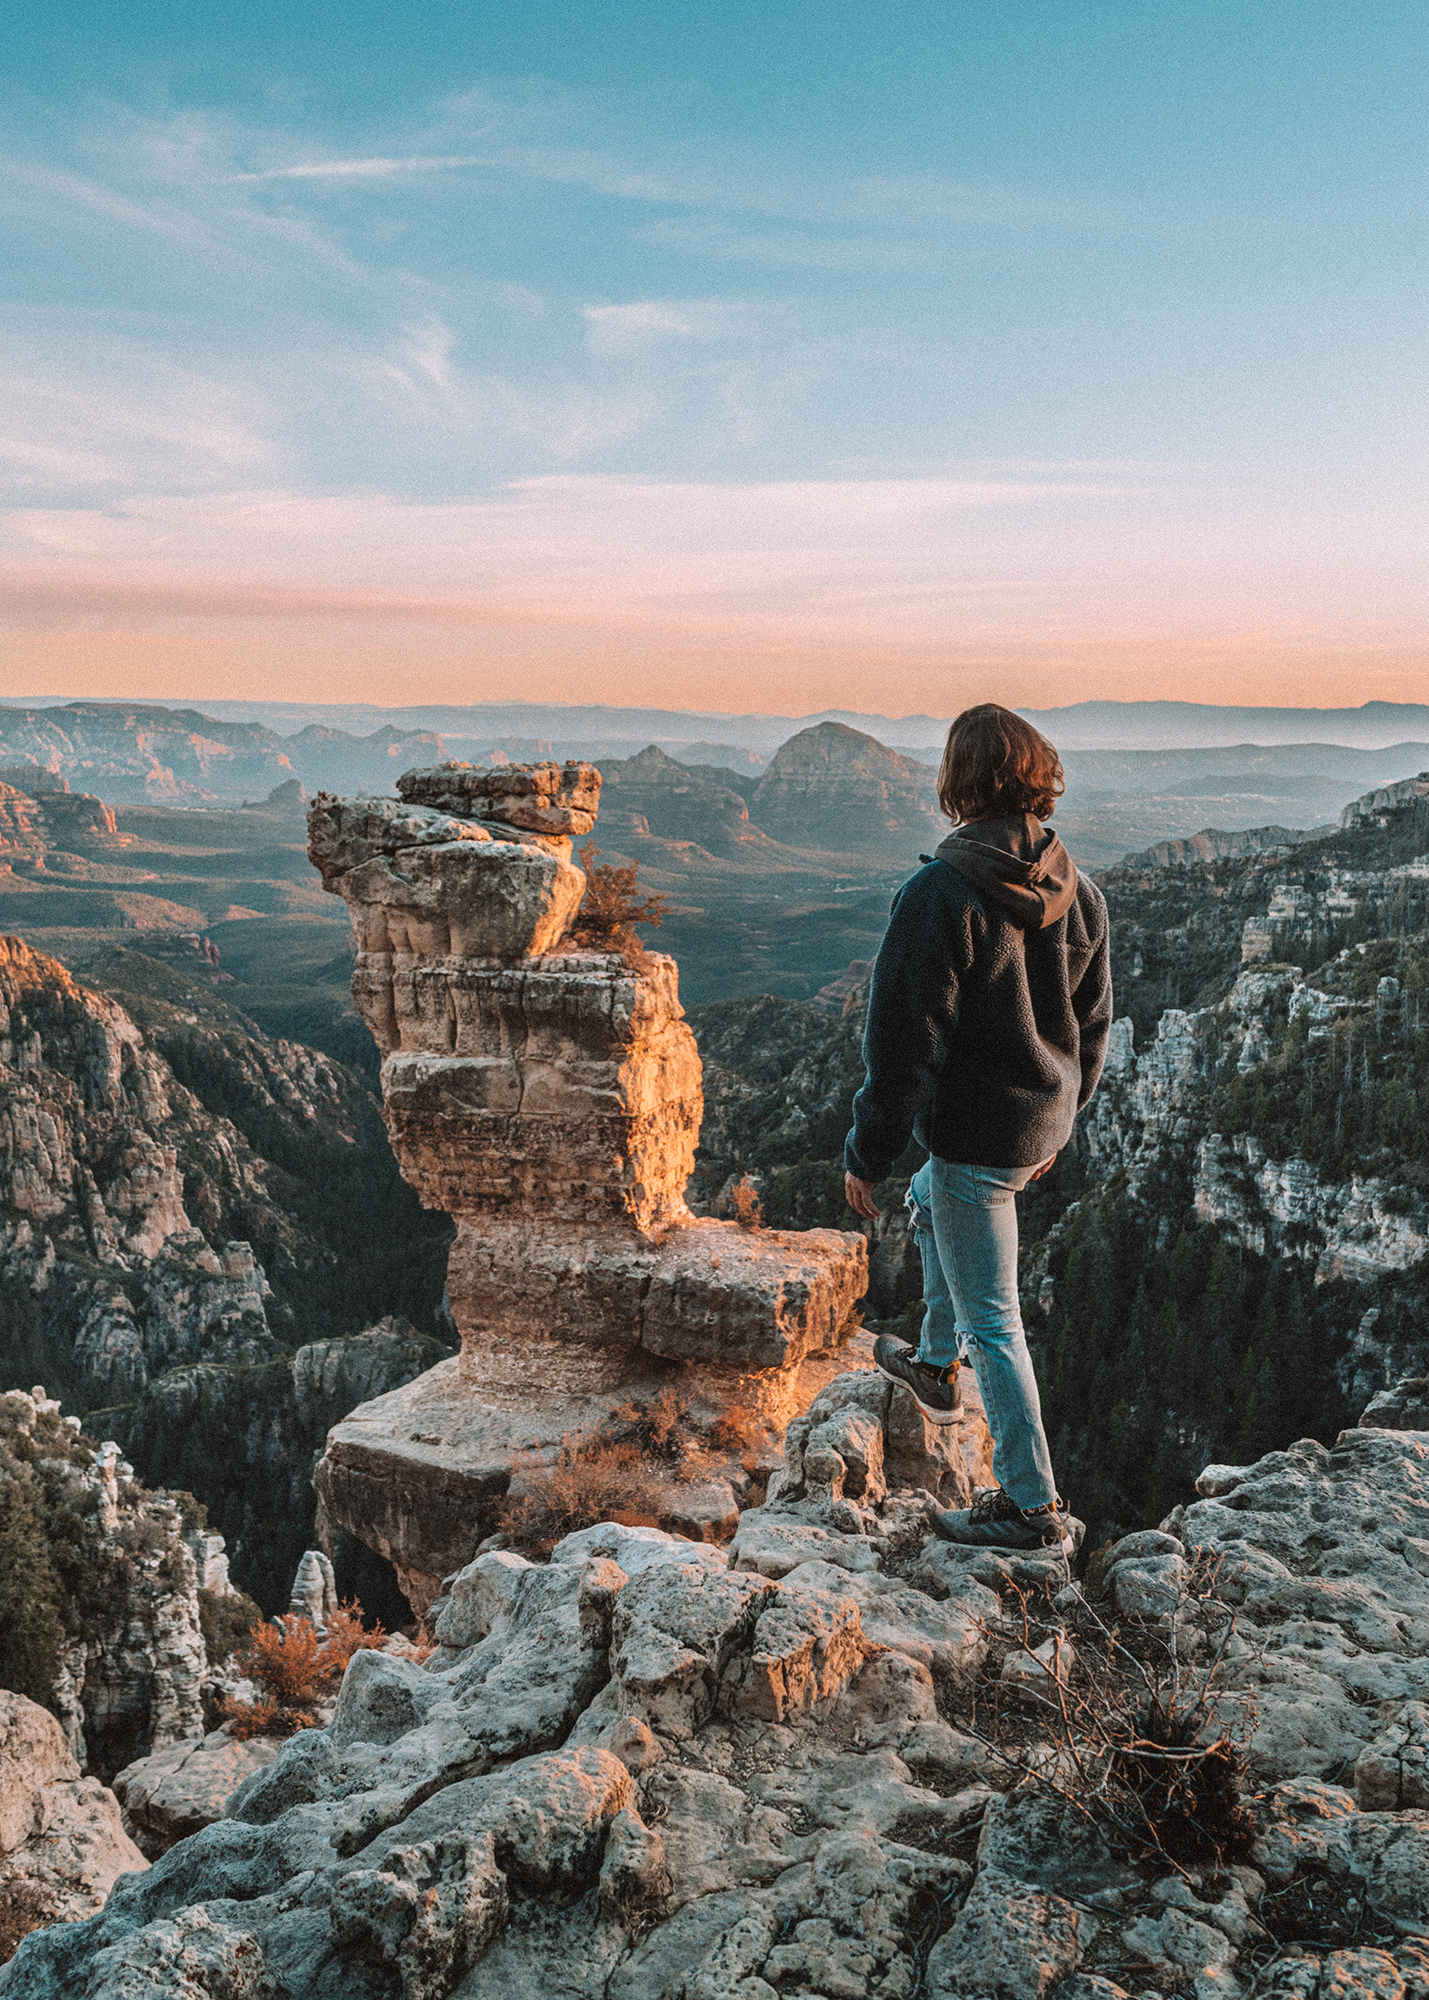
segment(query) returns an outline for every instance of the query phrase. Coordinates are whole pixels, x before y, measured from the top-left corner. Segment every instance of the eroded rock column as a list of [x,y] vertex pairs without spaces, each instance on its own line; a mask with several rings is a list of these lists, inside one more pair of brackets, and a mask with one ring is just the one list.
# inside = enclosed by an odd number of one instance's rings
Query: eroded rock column
[[317,798],[310,816],[310,853],[328,889],[347,899],[358,941],[353,1000],[382,1049],[386,1123],[403,1173],[427,1205],[448,1211],[458,1226],[449,1266],[451,1308],[462,1337],[461,1359],[358,1411],[332,1434],[318,1483],[331,1512],[404,1566],[440,1576],[416,1551],[434,1535],[392,1517],[394,1471],[375,1462],[405,1425],[408,1445],[483,1471],[483,1515],[505,1485],[512,1456],[603,1420],[615,1401],[653,1392],[676,1376],[680,1393],[714,1412],[734,1400],[777,1425],[808,1402],[830,1370],[819,1370],[867,1282],[864,1239],[828,1230],[776,1233],[693,1217],[683,1200],[703,1114],[699,1054],[680,1009],[674,960],[577,948],[568,935],[586,886],[570,843],[593,826],[601,778],[588,763],[483,769],[447,765],[403,776],[400,801]]

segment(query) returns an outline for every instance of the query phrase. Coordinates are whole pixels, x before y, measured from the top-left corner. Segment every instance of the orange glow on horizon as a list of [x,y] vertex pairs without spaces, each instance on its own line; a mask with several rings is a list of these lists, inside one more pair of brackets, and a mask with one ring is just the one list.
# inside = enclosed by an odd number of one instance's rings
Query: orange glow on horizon
[[800,714],[828,707],[939,715],[986,697],[1041,709],[1100,699],[1339,707],[1371,700],[1417,701],[1429,694],[1425,635],[1404,630],[1212,624],[997,631],[997,616],[983,612],[962,631],[774,609],[723,610],[630,604],[312,588],[274,584],[27,571],[0,580],[9,613],[4,692],[37,699],[124,698],[202,705],[204,699],[300,700],[405,705],[521,700]]

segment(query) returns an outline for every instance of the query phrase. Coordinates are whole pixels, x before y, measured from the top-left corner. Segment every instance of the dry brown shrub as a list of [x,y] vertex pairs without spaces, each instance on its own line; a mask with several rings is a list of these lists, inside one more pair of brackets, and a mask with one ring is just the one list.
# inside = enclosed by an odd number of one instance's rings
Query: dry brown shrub
[[652,1398],[644,1401],[628,1401],[618,1406],[612,1414],[611,1424],[614,1441],[633,1444],[647,1454],[665,1461],[676,1461],[683,1455],[687,1442],[688,1400],[668,1384]]
[[1028,1652],[1069,1627],[1075,1637],[1075,1662],[1069,1672],[1046,1670],[1043,1681],[1004,1689],[992,1664],[981,1699],[975,1694],[969,1731],[1024,1783],[1059,1800],[1086,1823],[1097,1827],[1113,1850],[1135,1861],[1148,1857],[1183,1874],[1191,1863],[1220,1862],[1247,1851],[1254,1828],[1242,1793],[1248,1770],[1245,1748],[1254,1718],[1243,1711],[1229,1727],[1218,1716],[1219,1677],[1236,1621],[1234,1610],[1216,1596],[1220,1562],[1198,1553],[1175,1611],[1154,1628],[1132,1621],[1110,1627],[1082,1592],[1067,1611],[1047,1604],[1037,1611],[1030,1595],[1011,1586],[1021,1608],[1022,1644]]
[[[0,1964],[8,1963],[24,1938],[32,1932],[60,1920],[61,1904],[55,1892],[56,1884],[40,1882],[29,1876],[7,1872],[0,1880]],[[60,1878],[69,1886],[77,1888],[84,1886],[78,1877]]]
[[554,1462],[531,1456],[513,1462],[513,1484],[519,1484],[519,1493],[508,1492],[498,1511],[498,1526],[509,1545],[531,1555],[545,1555],[564,1535],[606,1520],[628,1526],[658,1526],[659,1497],[648,1459],[635,1442],[566,1437]]
[[262,1736],[286,1737],[316,1725],[313,1711],[290,1707],[281,1707],[274,1697],[266,1695],[254,1703],[228,1697],[222,1698],[217,1705],[217,1712],[223,1718],[229,1734],[239,1740]]
[[736,1221],[743,1229],[758,1230],[763,1226],[762,1205],[759,1193],[747,1171],[729,1191],[729,1201]]
[[334,1684],[339,1683],[352,1656],[360,1650],[381,1650],[389,1635],[379,1621],[369,1629],[363,1628],[361,1604],[353,1597],[341,1602],[339,1609],[329,1621],[320,1653],[329,1680]]
[[592,838],[577,853],[587,878],[587,887],[570,931],[571,942],[587,948],[619,953],[634,969],[644,969],[650,959],[633,927],[638,924],[657,929],[663,922],[667,905],[664,895],[641,898],[638,892],[638,864],[633,862],[621,868],[599,862],[600,851]]
[[764,1430],[763,1424],[746,1406],[736,1403],[729,1406],[716,1421],[710,1431],[711,1442],[718,1448],[730,1452],[749,1450],[761,1440]]

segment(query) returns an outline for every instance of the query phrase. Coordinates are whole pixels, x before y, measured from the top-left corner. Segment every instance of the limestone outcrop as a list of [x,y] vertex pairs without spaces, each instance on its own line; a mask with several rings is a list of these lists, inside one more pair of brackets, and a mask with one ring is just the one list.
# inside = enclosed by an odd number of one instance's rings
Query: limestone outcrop
[[[1363,1034],[1373,1033],[1381,1001],[1321,990],[1297,966],[1241,971],[1224,1000],[1204,1009],[1163,1009],[1154,1039],[1138,1051],[1129,1018],[1114,1022],[1103,1085],[1079,1122],[1078,1145],[1093,1170],[1104,1179],[1124,1170],[1133,1192],[1175,1160],[1191,1175],[1196,1216],[1262,1255],[1297,1255],[1313,1263],[1318,1283],[1342,1277],[1369,1283],[1410,1269],[1429,1253],[1429,1205],[1411,1175],[1397,1174],[1386,1157],[1384,1174],[1332,1177],[1303,1156],[1274,1157],[1253,1133],[1207,1130],[1208,1110],[1228,1047],[1235,1054],[1235,1074],[1255,1079],[1278,1054],[1287,1022],[1300,1025],[1312,1046],[1360,1020]],[[1023,1273],[1023,1291],[1035,1290],[1046,1264],[1046,1252]]]
[[[959,1550],[928,1533],[931,1508],[986,1476],[987,1430],[973,1401],[948,1432],[934,1433],[903,1390],[858,1369],[831,1382],[789,1429],[780,1481],[727,1550],[610,1522],[565,1537],[544,1564],[493,1549],[450,1576],[431,1614],[439,1647],[423,1664],[385,1652],[353,1657],[328,1727],[299,1733],[233,1794],[227,1814],[117,1886],[100,1914],[31,1935],[0,1975],[0,1996],[102,2000],[121,1993],[269,1995],[275,2000],[545,2000],[759,2000],[800,1991],[834,2000],[1139,2000],[1153,1992],[1232,2000],[1422,1995],[1429,1985],[1429,1842],[1421,1665],[1429,1597],[1420,1531],[1429,1515],[1429,1434],[1366,1429],[1201,1475],[1201,1498],[1104,1553],[1101,1589],[1071,1584],[1061,1555]],[[1122,1647],[1129,1714],[1174,1634],[1187,1686],[1218,1656],[1204,1726],[1250,1746],[1235,1827],[1218,1860],[1156,1856],[1055,1780],[1065,1741],[1027,1661],[1050,1661],[1068,1683],[1114,1631]],[[1085,1791],[1104,1751],[1083,1738]]]
[[229,1592],[222,1539],[184,1519],[182,1504],[174,1495],[144,1490],[112,1440],[96,1446],[80,1432],[77,1419],[61,1419],[59,1403],[38,1386],[31,1392],[10,1391],[0,1397],[0,1480],[22,1486],[49,1545],[64,1550],[66,1597],[53,1700],[69,1753],[88,1772],[105,1778],[141,1752],[164,1748],[200,1734],[209,1664],[201,1625],[200,1563],[205,1590]]
[[93,1778],[82,1777],[55,1717],[26,1697],[0,1689],[0,1928],[12,1931],[27,1925],[77,1922],[99,1910],[118,1877],[148,1864],[125,1830],[119,1804],[113,1792]]
[[399,801],[317,798],[310,814],[310,853],[327,889],[346,898],[358,943],[353,1000],[381,1048],[384,1114],[401,1170],[427,1206],[450,1212],[458,1229],[448,1265],[451,1312],[462,1337],[460,1359],[354,1413],[333,1431],[316,1482],[329,1515],[393,1559],[418,1600],[482,1540],[517,1454],[546,1451],[675,1380],[684,1399],[714,1412],[735,1403],[777,1428],[829,1378],[829,1358],[867,1279],[863,1239],[831,1230],[772,1232],[694,1216],[684,1202],[702,1113],[700,1058],[678,1002],[676,965],[667,956],[581,948],[569,935],[586,886],[569,838],[593,824],[601,778],[587,763],[477,769],[453,764],[402,776]]
[[[267,1185],[270,1169],[227,1117],[212,1115],[130,1011],[17,938],[0,938],[0,1272],[24,1283],[39,1303],[47,1344],[63,1368],[67,1398],[82,1408],[128,1404],[172,1367],[205,1361],[251,1364],[299,1343],[292,1314],[277,1301],[253,1242],[238,1236],[239,1226],[262,1234],[262,1255],[280,1267],[308,1266],[321,1253]],[[169,1042],[182,1073],[217,1081],[228,1102],[247,1105],[294,1142],[331,1133],[352,1144],[355,1113],[371,1114],[358,1080],[314,1050],[252,1033],[213,1032],[188,1018]]]
[[216,1350],[226,1358],[253,1359],[268,1345],[264,1280],[247,1243],[211,1244],[186,1212],[185,1181],[201,1186],[192,1140],[211,1145],[215,1176],[262,1194],[250,1163],[237,1158],[231,1135],[205,1116],[121,1006],[75,981],[63,967],[12,938],[0,940],[0,1162],[0,1265],[21,1279],[72,1327],[74,1369],[95,1400],[131,1396],[169,1363]]
[[167,1851],[175,1842],[222,1818],[230,1799],[241,1785],[273,1762],[281,1746],[275,1738],[259,1736],[242,1741],[222,1728],[168,1746],[132,1763],[116,1774],[112,1788],[145,1852],[152,1859]]

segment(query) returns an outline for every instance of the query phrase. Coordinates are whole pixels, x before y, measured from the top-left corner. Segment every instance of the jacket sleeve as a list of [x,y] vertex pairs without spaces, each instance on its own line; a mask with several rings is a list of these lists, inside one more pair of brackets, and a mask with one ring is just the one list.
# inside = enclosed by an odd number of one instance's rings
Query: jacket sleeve
[[1081,1080],[1077,1107],[1079,1112],[1091,1101],[1101,1076],[1106,1056],[1113,1013],[1113,998],[1110,965],[1109,923],[1104,900],[1098,898],[1100,905],[1100,933],[1082,977],[1072,995],[1073,1010],[1079,1025]]
[[946,930],[946,914],[916,876],[894,898],[889,924],[874,966],[863,1046],[866,1078],[853,1103],[853,1126],[845,1143],[845,1166],[857,1179],[873,1182],[885,1177],[910,1140],[915,1118],[932,1100],[946,1053],[945,1033],[955,1018],[959,982],[948,952],[930,947],[931,939]]

